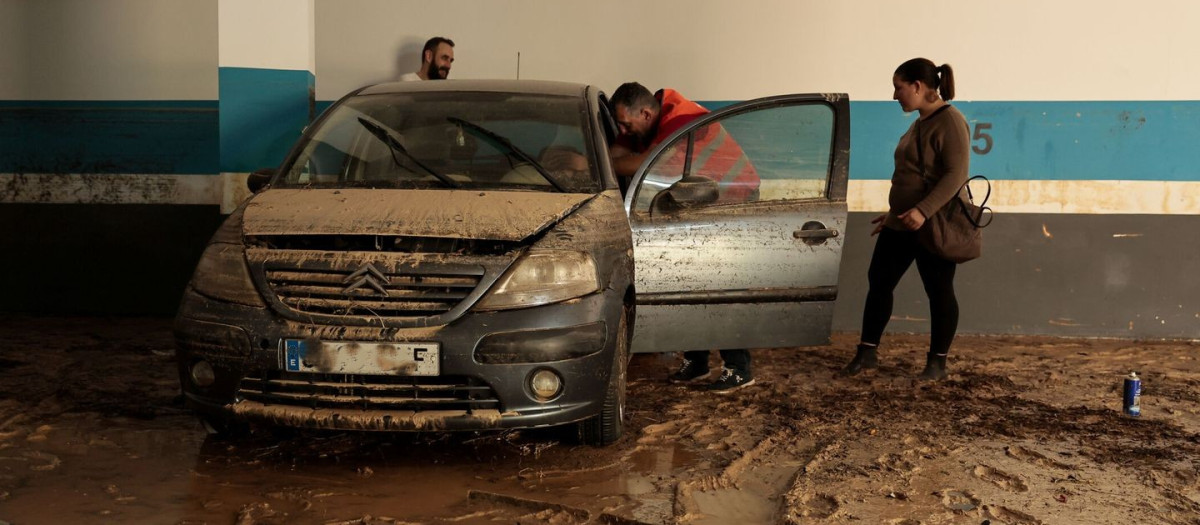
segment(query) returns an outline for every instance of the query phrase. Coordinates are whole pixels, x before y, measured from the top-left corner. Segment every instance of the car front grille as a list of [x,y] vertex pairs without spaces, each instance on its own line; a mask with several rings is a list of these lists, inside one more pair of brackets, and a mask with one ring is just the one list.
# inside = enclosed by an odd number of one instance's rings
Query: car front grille
[[247,259],[260,289],[275,309],[287,317],[300,321],[352,325],[425,326],[450,322],[470,305],[466,301],[481,294],[516,257],[516,253],[497,255],[358,252],[248,248]]
[[278,371],[266,371],[251,374],[243,379],[239,388],[239,397],[269,405],[281,405],[320,409],[357,409],[411,411],[501,409],[500,401],[488,385],[477,379],[459,376],[424,377],[294,373]]
[[265,273],[266,281],[281,303],[296,311],[313,314],[336,315],[366,315],[386,317],[429,317],[443,314],[461,302],[478,286],[482,272],[472,275],[432,275],[385,273],[386,280],[379,283],[379,288],[387,291],[386,295],[367,284],[347,292],[350,283],[344,282],[353,271],[319,271],[296,269],[267,269]]

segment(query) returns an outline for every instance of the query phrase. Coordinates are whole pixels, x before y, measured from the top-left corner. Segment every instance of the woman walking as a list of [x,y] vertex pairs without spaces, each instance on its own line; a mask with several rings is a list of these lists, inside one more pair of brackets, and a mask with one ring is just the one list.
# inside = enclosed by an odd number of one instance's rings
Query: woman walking
[[843,375],[853,375],[878,366],[877,349],[893,308],[893,293],[902,276],[915,261],[930,304],[931,338],[925,367],[917,379],[937,381],[946,377],[946,359],[957,329],[959,310],[953,287],[956,264],[933,254],[918,241],[918,233],[927,219],[958,195],[968,178],[970,147],[968,124],[962,114],[948,103],[955,96],[953,71],[948,64],[937,66],[928,59],[916,58],[899,65],[893,77],[894,95],[904,112],[918,111],[919,117],[899,140],[894,155],[895,166],[889,194],[889,211],[872,220],[875,227],[871,235],[878,235],[868,273],[869,289],[864,309],[861,339],[854,358],[842,371]]

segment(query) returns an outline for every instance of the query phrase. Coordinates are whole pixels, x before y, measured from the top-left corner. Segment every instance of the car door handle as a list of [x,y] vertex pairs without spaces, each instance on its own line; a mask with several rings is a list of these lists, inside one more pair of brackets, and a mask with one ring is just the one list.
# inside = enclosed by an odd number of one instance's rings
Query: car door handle
[[839,237],[839,231],[835,229],[821,228],[819,229],[800,229],[793,232],[794,239],[811,240],[817,240]]

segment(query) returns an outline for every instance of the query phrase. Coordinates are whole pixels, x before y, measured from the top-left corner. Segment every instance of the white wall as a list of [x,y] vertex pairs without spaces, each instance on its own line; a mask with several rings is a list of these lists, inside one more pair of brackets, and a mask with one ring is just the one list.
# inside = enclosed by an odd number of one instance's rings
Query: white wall
[[595,83],[611,91],[622,82],[634,79],[652,88],[671,86],[699,100],[736,100],[786,92],[845,91],[856,100],[891,100],[890,74],[901,61],[920,55],[955,66],[962,100],[1195,100],[1200,93],[1200,71],[1189,58],[1200,45],[1200,3],[1189,0],[1148,0],[1135,4],[1110,0],[1018,0],[982,3],[956,0],[888,1],[746,0],[610,0],[605,2],[521,0],[317,0],[317,98],[330,101],[363,84],[386,80],[417,67],[420,46],[428,36],[442,35],[456,40],[456,62],[450,78],[514,78],[521,52],[521,77]]
[[219,62],[221,67],[237,67],[290,70],[315,72],[315,43],[313,37],[315,25],[313,0],[219,0],[219,12],[218,19],[220,31]]
[[23,98],[26,88],[26,40],[23,22],[25,18],[25,2],[21,0],[0,0],[0,100]]
[[[14,86],[7,81],[0,85],[0,99],[49,100],[215,100],[217,96],[217,0],[15,0],[0,4],[0,43],[5,49],[0,56],[10,55],[12,49],[21,49],[22,58],[2,58],[5,75],[14,74],[23,79]],[[15,25],[20,31],[9,31]]]

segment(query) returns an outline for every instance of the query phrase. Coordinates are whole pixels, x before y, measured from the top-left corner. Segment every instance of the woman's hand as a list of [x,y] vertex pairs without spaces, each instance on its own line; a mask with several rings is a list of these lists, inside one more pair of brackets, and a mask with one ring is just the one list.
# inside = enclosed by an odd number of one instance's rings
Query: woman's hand
[[926,218],[920,210],[916,208],[913,208],[899,215],[898,218],[904,225],[907,229],[915,231],[921,228],[926,220]]
[[872,220],[871,223],[876,225],[870,235],[873,236],[881,232],[884,227],[883,223],[886,218],[887,214],[882,214]]

